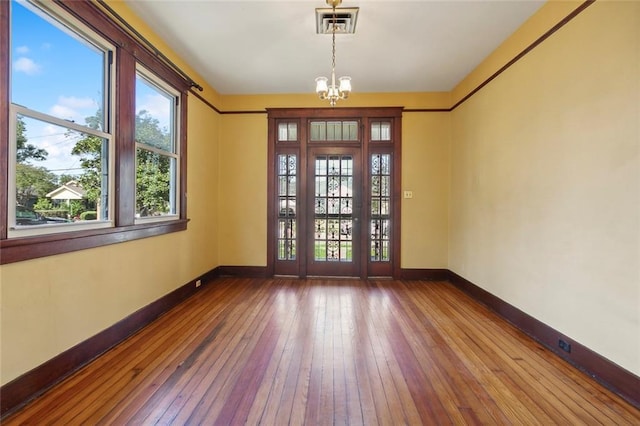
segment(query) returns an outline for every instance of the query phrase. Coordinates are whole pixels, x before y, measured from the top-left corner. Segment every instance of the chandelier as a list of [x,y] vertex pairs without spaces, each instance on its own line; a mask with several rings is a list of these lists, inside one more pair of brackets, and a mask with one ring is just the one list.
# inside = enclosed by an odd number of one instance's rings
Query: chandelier
[[327,4],[332,7],[333,18],[331,23],[332,41],[332,58],[331,83],[329,86],[327,77],[318,77],[315,79],[316,83],[316,92],[321,100],[329,100],[330,106],[335,107],[337,100],[347,99],[351,91],[351,77],[345,76],[338,79],[340,85],[336,85],[335,68],[335,49],[335,37],[338,24],[337,22],[336,7],[342,3],[342,0],[326,0]]

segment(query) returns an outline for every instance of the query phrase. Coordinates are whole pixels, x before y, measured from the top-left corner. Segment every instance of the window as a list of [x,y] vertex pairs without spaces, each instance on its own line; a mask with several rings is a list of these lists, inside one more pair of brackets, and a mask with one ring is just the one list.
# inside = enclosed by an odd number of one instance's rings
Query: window
[[86,0],[70,2],[33,2],[25,0],[0,1],[0,76],[9,76],[0,80],[0,181],[6,182],[6,191],[0,191],[0,230],[1,264],[178,231],[186,229],[186,96],[190,82],[109,18],[97,3]]
[[140,69],[136,79],[136,111],[135,130],[136,152],[136,218],[141,219],[155,218],[176,215],[178,210],[177,188],[179,188],[179,177],[178,170],[179,158],[178,145],[176,140],[178,123],[177,122],[176,107],[180,95],[146,71]]
[[[69,231],[73,229],[111,226],[109,214],[113,181],[109,160],[113,155],[113,132],[107,124],[111,122],[113,55],[114,47],[69,16],[63,19],[59,14],[53,14],[59,21],[51,21],[45,12],[27,3],[13,2],[11,10],[12,29],[11,48],[11,93],[9,145],[10,159],[9,165],[8,236],[12,237]],[[22,220],[20,212],[30,211],[38,216],[39,220]],[[70,62],[82,65],[69,67]]]

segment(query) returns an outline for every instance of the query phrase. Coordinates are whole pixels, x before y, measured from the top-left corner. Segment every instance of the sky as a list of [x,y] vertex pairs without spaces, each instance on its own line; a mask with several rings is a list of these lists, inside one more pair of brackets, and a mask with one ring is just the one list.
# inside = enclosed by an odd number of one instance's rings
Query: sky
[[[103,95],[103,70],[104,53],[96,47],[45,19],[22,1],[12,0],[11,5],[11,102],[65,120],[71,120],[78,124],[85,124],[85,118],[93,116],[101,106]],[[79,158],[70,154],[78,136],[64,136],[68,129],[25,117],[27,142],[47,150],[49,154],[47,161],[31,161],[33,165],[45,167],[57,174],[80,174]],[[165,126],[168,122],[167,98],[162,96],[146,84],[138,84],[136,92],[136,111],[147,110]]]

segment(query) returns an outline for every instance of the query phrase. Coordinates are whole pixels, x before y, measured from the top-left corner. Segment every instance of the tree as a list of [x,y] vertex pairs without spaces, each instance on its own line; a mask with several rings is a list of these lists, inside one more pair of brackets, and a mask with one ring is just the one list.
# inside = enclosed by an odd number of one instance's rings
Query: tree
[[[138,148],[136,152],[137,161],[136,174],[136,210],[141,216],[145,216],[167,212],[170,189],[170,158],[149,150]],[[104,140],[93,135],[83,134],[72,150],[72,154],[80,157],[80,162],[83,172],[77,179],[85,191],[89,200],[99,204],[102,191],[103,165],[102,153]],[[158,120],[154,118],[146,111],[142,110],[136,115],[135,138],[136,142],[149,146],[169,151],[171,150],[171,138],[169,132],[161,128]],[[84,119],[88,126],[95,129],[100,129],[102,125],[102,111],[98,110],[94,116]]]
[[55,188],[57,179],[56,175],[50,172],[44,167],[38,167],[28,164],[22,164],[20,163],[16,165],[16,200],[19,205],[29,206],[34,201],[45,196]]
[[46,159],[48,155],[47,151],[32,144],[29,144],[26,136],[26,126],[23,117],[18,116],[17,120],[16,139],[16,161],[19,163],[25,163],[31,159],[38,161],[42,161]]
[[[103,145],[107,142],[96,136],[88,134],[82,133],[80,138],[72,150],[70,154],[80,157],[80,165],[83,169],[83,173],[75,179],[85,191],[86,197],[90,202],[98,206],[101,206],[101,201],[103,182],[103,176],[107,171],[105,161],[103,161]],[[102,130],[103,125],[102,110],[98,109],[94,116],[86,117],[85,122],[88,127],[97,130]]]
[[136,206],[136,210],[142,216],[150,216],[159,213],[167,213],[169,209],[168,201],[170,190],[170,158],[147,150],[140,149],[137,151]]
[[[169,209],[170,184],[171,180],[170,169],[171,158],[149,150],[140,148],[136,150],[137,159],[136,180],[136,211],[142,216],[148,216],[160,213],[167,213]],[[151,116],[143,109],[136,116],[136,142],[167,151],[171,151],[171,140],[169,132],[160,128],[159,121]]]
[[16,137],[16,202],[20,205],[28,206],[39,198],[43,198],[49,192],[55,188],[57,180],[56,176],[44,167],[39,167],[29,164],[29,160],[42,161],[46,159],[48,155],[46,150],[29,143],[26,134],[26,126],[23,117],[18,116],[17,120]]
[[99,203],[102,189],[102,148],[103,140],[97,136],[83,134],[83,138],[79,140],[71,151],[72,155],[76,155],[80,157],[80,164],[84,171],[80,176],[76,179],[80,185],[85,190],[87,199],[95,203]]

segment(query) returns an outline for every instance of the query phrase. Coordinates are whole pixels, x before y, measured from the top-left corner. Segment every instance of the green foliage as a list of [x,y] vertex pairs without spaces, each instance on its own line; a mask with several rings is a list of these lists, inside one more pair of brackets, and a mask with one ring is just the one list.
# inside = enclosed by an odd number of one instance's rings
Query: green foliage
[[137,156],[136,200],[136,211],[143,217],[163,213],[167,213],[170,207],[168,202],[170,194],[170,158],[147,150],[137,149]]
[[[169,208],[170,178],[170,158],[144,149],[137,149],[136,188],[136,210],[142,217],[167,212]],[[94,136],[83,134],[72,150],[72,154],[80,157],[80,164],[84,172],[76,179],[86,192],[87,199],[95,203],[99,202],[101,190],[103,159],[102,158],[103,140]],[[136,115],[135,138],[136,142],[165,150],[171,151],[171,137],[168,131],[160,128],[159,121],[151,116],[147,111],[141,111]],[[98,111],[95,116],[84,119],[89,126],[97,129],[101,127],[102,119],[102,112]]]
[[78,141],[72,150],[72,155],[76,155],[80,157],[80,165],[85,171],[76,179],[86,192],[87,199],[94,202],[98,202],[101,194],[101,178],[102,164],[102,144],[105,143],[102,139],[92,135],[83,135],[84,137]]
[[43,167],[37,167],[27,163],[30,160],[44,161],[48,154],[46,150],[38,148],[34,145],[27,143],[26,130],[26,126],[22,117],[18,116],[16,135],[17,139],[16,162],[16,200],[19,205],[29,206],[35,199],[42,198],[56,186],[56,176]]
[[135,139],[137,143],[140,143],[161,149],[167,151],[172,151],[170,133],[165,129],[161,129],[159,125],[159,121],[151,116],[149,114],[146,110],[141,110],[136,116],[136,126]]
[[59,175],[57,184],[60,186],[67,183],[71,181],[78,181],[78,177],[73,175],[66,174],[63,174]]
[[96,220],[97,218],[97,212],[95,211],[86,211],[80,214],[80,220]]
[[[137,158],[136,181],[136,210],[142,217],[165,213],[169,212],[170,206],[169,202],[171,174],[170,157],[144,149],[136,149]],[[172,153],[171,134],[165,129],[161,129],[158,120],[149,115],[147,111],[143,110],[136,115],[136,142],[167,151]]]
[[48,155],[47,151],[32,144],[29,144],[26,136],[26,126],[22,117],[18,116],[16,134],[17,138],[16,149],[16,159],[18,163],[25,163],[30,159],[38,161],[41,161],[46,159]]
[[85,203],[81,200],[71,200],[69,204],[69,217],[72,218],[79,217],[81,213],[83,213],[86,209]]
[[57,179],[56,175],[50,172],[45,167],[38,167],[27,164],[18,163],[16,166],[16,200],[19,205],[29,206],[32,201],[41,198],[45,198],[46,194],[50,192],[57,187],[56,183]]
[[36,210],[49,210],[53,209],[53,204],[50,198],[39,198],[37,202],[33,205],[33,209]]

